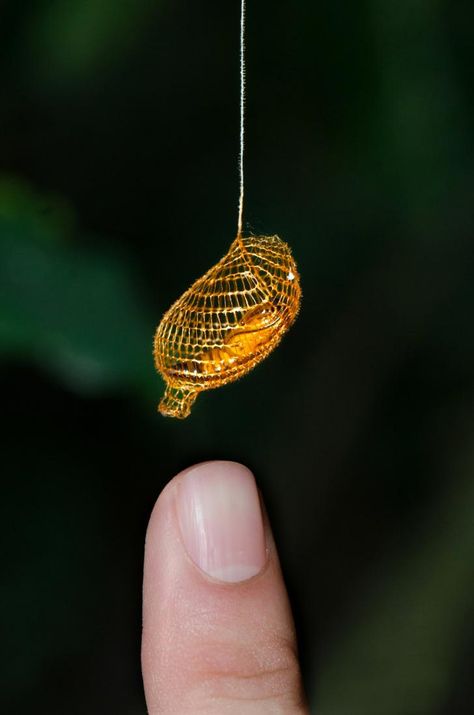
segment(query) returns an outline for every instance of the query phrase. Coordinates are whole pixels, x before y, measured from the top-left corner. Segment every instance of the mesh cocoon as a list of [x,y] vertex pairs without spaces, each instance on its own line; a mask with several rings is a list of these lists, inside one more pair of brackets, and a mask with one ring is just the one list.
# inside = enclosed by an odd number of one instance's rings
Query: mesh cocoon
[[219,387],[239,378],[255,366],[274,349],[297,316],[301,295],[299,276],[289,246],[277,236],[238,236],[225,256],[182,295],[164,315],[155,334],[154,353],[156,367],[166,382],[165,394],[159,405],[160,412],[165,415],[184,418],[189,415],[192,404],[200,391]]

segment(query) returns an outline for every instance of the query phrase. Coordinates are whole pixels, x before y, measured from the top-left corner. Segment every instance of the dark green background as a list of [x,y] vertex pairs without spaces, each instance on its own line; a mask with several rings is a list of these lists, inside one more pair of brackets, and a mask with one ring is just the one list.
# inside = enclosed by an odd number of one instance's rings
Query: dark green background
[[180,469],[202,459],[225,458],[244,462],[254,470],[271,515],[296,616],[306,685],[313,707],[321,715],[454,715],[474,710],[472,621],[474,520],[473,308],[474,304],[474,81],[474,3],[427,0],[310,0],[293,3],[248,0],[247,189],[245,219],[247,231],[278,234],[290,243],[301,272],[304,297],[299,320],[275,354],[241,382],[201,396],[187,422],[168,420],[155,413],[163,384],[152,368],[153,331],[163,311],[190,283],[225,253],[236,232],[237,189],[239,3],[150,0],[7,0],[0,7],[0,329],[2,416],[1,526],[5,533],[1,582],[2,713],[144,715],[139,659],[142,550],[147,518],[162,487]]

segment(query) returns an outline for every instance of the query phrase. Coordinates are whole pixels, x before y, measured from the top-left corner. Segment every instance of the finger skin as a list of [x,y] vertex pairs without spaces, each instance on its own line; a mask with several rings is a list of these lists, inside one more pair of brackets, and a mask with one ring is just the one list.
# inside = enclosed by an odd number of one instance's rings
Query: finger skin
[[[174,713],[236,713],[243,715],[272,713],[299,714],[307,713],[302,693],[293,622],[274,543],[268,523],[264,516],[267,553],[266,564],[261,572],[247,581],[229,584],[211,579],[198,568],[185,551],[177,515],[176,492],[184,472],[173,479],[159,497],[150,519],[146,536],[143,602],[142,668],[148,712],[152,715]],[[208,468],[219,469],[220,462],[212,462]]]

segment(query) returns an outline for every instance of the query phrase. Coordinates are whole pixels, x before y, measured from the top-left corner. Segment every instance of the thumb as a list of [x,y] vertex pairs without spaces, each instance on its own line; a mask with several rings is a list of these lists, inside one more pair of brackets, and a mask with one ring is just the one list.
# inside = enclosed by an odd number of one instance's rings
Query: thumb
[[276,551],[269,526],[262,514],[258,493],[252,473],[242,465],[232,462],[208,462],[194,466],[175,477],[160,495],[149,522],[146,541],[144,576],[142,665],[147,704],[150,714],[187,713],[245,715],[266,713],[292,715],[307,713],[302,694],[293,623]]

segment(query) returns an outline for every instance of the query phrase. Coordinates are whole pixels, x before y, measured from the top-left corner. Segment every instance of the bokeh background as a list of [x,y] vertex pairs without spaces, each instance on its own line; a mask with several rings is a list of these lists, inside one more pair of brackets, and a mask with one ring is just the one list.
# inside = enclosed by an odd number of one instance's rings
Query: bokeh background
[[0,333],[2,416],[1,524],[3,539],[0,620],[2,659],[1,713],[145,715],[139,664],[142,551],[147,520],[157,495],[174,473],[198,460],[220,458],[242,461],[254,470],[271,516],[296,617],[306,685],[314,711],[322,715],[455,715],[474,711],[473,681],[474,407],[473,397],[474,198],[474,4],[439,0],[306,0],[292,4],[263,0],[248,3],[247,190],[245,220],[248,232],[281,234],[291,245],[301,271],[304,299],[299,320],[276,353],[241,382],[200,396],[188,421],[172,421],[155,413],[163,384],[152,367],[152,337],[161,314],[186,287],[225,253],[236,232],[237,204],[239,2],[164,0],[4,0],[0,7]]

